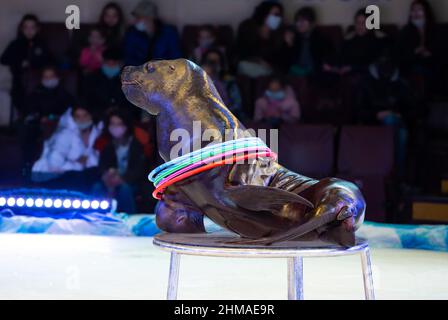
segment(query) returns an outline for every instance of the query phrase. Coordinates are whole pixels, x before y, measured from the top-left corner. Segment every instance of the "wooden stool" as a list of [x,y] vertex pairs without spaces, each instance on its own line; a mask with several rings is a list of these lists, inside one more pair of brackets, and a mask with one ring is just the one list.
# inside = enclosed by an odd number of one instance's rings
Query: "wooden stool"
[[172,301],[177,299],[180,259],[181,254],[191,255],[221,257],[256,258],[286,258],[288,265],[288,300],[304,300],[303,285],[303,257],[319,257],[342,256],[360,254],[364,285],[365,299],[370,300],[375,300],[370,257],[370,250],[367,241],[362,239],[357,239],[356,246],[349,248],[345,248],[320,242],[308,242],[292,241],[275,244],[271,246],[255,246],[228,244],[223,242],[237,239],[236,235],[226,232],[216,232],[218,233],[198,234],[183,234],[165,233],[155,236],[153,243],[162,249],[171,253],[167,299]]

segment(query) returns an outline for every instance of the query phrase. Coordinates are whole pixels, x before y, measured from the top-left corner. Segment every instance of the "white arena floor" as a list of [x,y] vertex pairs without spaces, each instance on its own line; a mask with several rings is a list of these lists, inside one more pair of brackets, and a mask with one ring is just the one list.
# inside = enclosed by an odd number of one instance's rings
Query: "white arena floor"
[[[0,234],[0,299],[165,299],[170,254],[160,250],[152,245],[152,238],[124,238],[89,236],[10,234]],[[184,256],[181,261],[179,299],[286,299],[286,261],[282,259],[243,259],[198,257]],[[377,299],[448,299],[448,253],[424,251],[381,249],[372,249],[373,272]],[[305,299],[363,299],[363,289],[359,255],[333,258],[309,258],[304,260]]]

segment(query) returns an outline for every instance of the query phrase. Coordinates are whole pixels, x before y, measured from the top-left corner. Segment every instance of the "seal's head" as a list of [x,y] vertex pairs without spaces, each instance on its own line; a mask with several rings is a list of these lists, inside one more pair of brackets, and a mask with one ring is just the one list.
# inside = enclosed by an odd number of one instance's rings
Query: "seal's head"
[[129,66],[124,68],[121,78],[122,82],[122,90],[129,101],[153,115],[157,115],[164,106],[180,99],[186,98],[194,92],[194,87],[201,86],[208,81],[204,71],[198,66],[189,60],[183,59],[177,59],[175,60],[161,60],[151,61],[139,66]]

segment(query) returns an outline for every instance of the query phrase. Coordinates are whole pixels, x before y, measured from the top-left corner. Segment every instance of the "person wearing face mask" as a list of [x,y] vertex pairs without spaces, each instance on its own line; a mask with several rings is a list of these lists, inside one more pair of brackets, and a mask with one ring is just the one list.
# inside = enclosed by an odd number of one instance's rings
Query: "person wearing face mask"
[[408,24],[402,29],[398,38],[397,51],[397,56],[400,60],[400,70],[406,75],[417,73],[421,75],[427,75],[433,71],[434,65],[434,58],[436,54],[436,38],[434,16],[429,2],[425,0],[416,0],[412,2],[410,12]]
[[134,128],[132,118],[121,108],[114,108],[108,114],[105,123],[104,131],[109,141],[100,154],[99,167],[101,176],[101,180],[94,185],[93,190],[93,194],[100,196],[106,196],[116,198],[119,212],[136,213],[135,195],[138,190],[144,181],[147,164],[142,144],[134,136]]
[[23,85],[23,76],[25,71],[32,69],[38,69],[51,62],[52,59],[49,53],[45,42],[40,35],[40,22],[36,15],[29,14],[25,14],[21,20],[18,27],[17,38],[8,45],[0,57],[0,63],[8,67],[13,77],[12,81],[11,94],[12,102],[19,112],[20,117],[24,107],[25,89]]
[[101,133],[102,127],[102,123],[96,124],[93,114],[85,105],[85,103],[78,103],[63,114],[59,121],[59,126],[55,133],[48,139],[44,142],[44,146],[41,157],[33,164],[31,178],[34,182],[41,183],[43,187],[80,190],[85,192],[89,191],[93,183],[96,178],[97,168],[99,160],[99,153],[94,147],[97,139]]
[[266,122],[270,124],[275,128],[279,127],[282,122],[296,122],[300,120],[300,107],[298,102],[292,89],[281,76],[272,76],[270,79],[267,87],[262,97],[258,98],[255,104],[255,108],[254,121],[259,122]]
[[237,46],[239,62],[238,73],[254,78],[271,74],[273,70],[278,68],[282,63],[282,47],[283,19],[283,7],[279,2],[273,1],[264,1],[255,8],[253,16],[240,24],[237,35]]
[[39,143],[42,139],[48,138],[59,118],[73,103],[74,99],[61,84],[60,77],[55,67],[49,66],[42,69],[40,80],[40,84],[29,94],[25,96],[23,118],[18,127],[18,133],[23,154],[22,158],[23,162],[22,166],[24,175],[28,176],[32,163],[37,155]]
[[164,23],[158,16],[158,8],[153,2],[146,0],[142,0],[137,5],[132,12],[134,19],[134,23],[127,31],[124,37],[124,59],[125,65],[137,66],[154,59],[176,59],[181,57],[181,52],[179,44],[179,37],[175,27]]
[[[97,114],[102,114],[112,105],[130,106],[121,89],[120,72],[123,65],[121,51],[115,48],[111,48],[104,51],[103,56],[103,61],[100,69],[84,78],[81,88],[82,95]],[[137,114],[138,111],[133,108],[128,109],[131,110]]]

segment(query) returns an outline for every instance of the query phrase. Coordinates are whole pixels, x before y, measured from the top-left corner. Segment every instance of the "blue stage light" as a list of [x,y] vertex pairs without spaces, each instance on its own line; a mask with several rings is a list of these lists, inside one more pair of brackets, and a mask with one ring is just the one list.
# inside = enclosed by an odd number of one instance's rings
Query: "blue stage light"
[[16,201],[16,199],[12,197],[11,197],[7,199],[7,204],[9,207],[13,207],[15,205]]
[[43,199],[39,198],[37,200],[36,198],[34,205],[38,208],[42,207],[44,203]]
[[53,200],[48,198],[49,199],[45,199],[44,204],[45,207],[47,208],[51,208],[53,205]]
[[99,208],[100,204],[99,201],[95,200],[91,202],[91,208],[95,210]]
[[6,202],[6,198],[2,197],[0,197],[0,206],[5,206],[7,201]]
[[62,200],[60,199],[55,199],[53,203],[54,208],[59,209],[57,208],[61,208],[62,204]]
[[104,200],[102,202],[101,200],[100,207],[102,210],[105,210],[109,208],[109,202]]
[[88,200],[83,200],[82,203],[82,208],[85,209],[89,209],[90,207],[90,201]]
[[81,201],[76,199],[76,201],[75,199],[72,203],[72,207],[76,209],[79,209],[81,206]]
[[28,198],[26,201],[26,206],[30,208],[34,206],[34,199],[32,198]]
[[63,201],[63,207],[67,209],[71,207],[72,205],[72,204],[71,200],[67,199]]
[[23,207],[25,204],[25,199],[23,198],[18,198],[16,201],[16,205],[19,207]]

